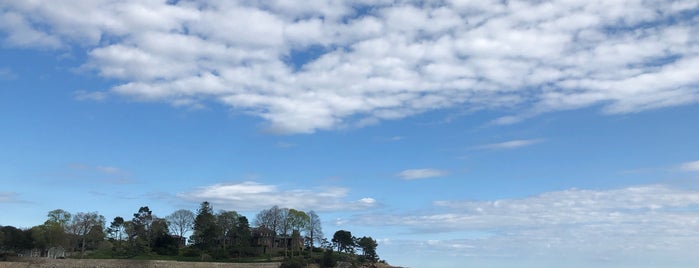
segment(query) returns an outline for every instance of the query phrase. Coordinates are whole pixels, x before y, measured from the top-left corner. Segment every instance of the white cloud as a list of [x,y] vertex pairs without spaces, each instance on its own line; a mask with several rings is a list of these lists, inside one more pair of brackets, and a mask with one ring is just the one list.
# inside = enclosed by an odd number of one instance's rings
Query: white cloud
[[110,94],[173,103],[194,103],[198,100],[215,100],[238,111],[265,119],[270,130],[285,133],[309,133],[319,130],[364,126],[386,120],[394,120],[431,110],[466,107],[470,110],[507,108],[512,114],[496,119],[495,123],[513,123],[541,113],[600,105],[605,113],[627,113],[699,102],[699,33],[695,26],[697,4],[684,1],[481,1],[476,4],[465,1],[449,1],[419,6],[409,2],[393,1],[374,1],[369,11],[359,12],[357,0],[315,1],[311,4],[298,5],[289,1],[266,1],[223,2],[183,1],[168,5],[165,1],[42,1],[5,1],[0,4],[0,27],[5,43],[12,46],[63,49],[71,47],[87,48],[88,59],[84,66],[105,77],[118,79],[122,83],[110,89]]
[[178,197],[186,200],[199,202],[208,201],[220,208],[241,211],[255,211],[271,207],[275,205],[303,210],[332,211],[360,210],[374,207],[378,205],[375,199],[368,197],[353,201],[346,200],[349,190],[343,187],[308,189],[281,190],[275,185],[268,185],[248,181],[248,182],[224,184],[216,184],[197,188],[191,191],[178,194]]
[[449,174],[449,172],[444,170],[434,169],[429,168],[425,169],[410,169],[402,171],[396,175],[406,180],[424,179],[428,178],[445,176]]
[[17,78],[18,76],[15,72],[8,68],[0,68],[0,80],[13,80]]
[[27,201],[23,201],[18,198],[18,194],[14,192],[0,192],[0,204],[5,203],[24,203]]
[[494,150],[503,149],[514,149],[527,146],[533,145],[545,141],[542,139],[527,139],[525,140],[514,140],[497,143],[483,145],[475,147],[475,148],[480,149],[490,149]]
[[297,146],[297,144],[293,143],[286,142],[282,142],[280,141],[275,144],[276,147],[279,148],[285,149],[292,148]]
[[680,165],[680,169],[686,171],[699,171],[699,161],[694,161],[692,162],[687,162]]
[[76,100],[83,101],[89,100],[92,101],[101,101],[106,99],[108,94],[105,92],[95,91],[91,91],[79,90],[74,92],[73,91],[73,95]]
[[555,256],[580,253],[586,256],[600,256],[614,258],[626,258],[630,255],[641,255],[645,253],[664,253],[684,255],[689,254],[689,249],[699,242],[699,191],[677,189],[661,185],[650,185],[610,190],[584,190],[574,189],[547,193],[520,199],[507,199],[488,201],[436,201],[429,213],[368,215],[355,219],[354,223],[411,228],[422,234],[446,233],[449,241],[433,242],[434,250],[443,250],[463,256],[491,257],[505,253],[510,257]]
[[129,184],[135,182],[131,177],[130,172],[124,170],[113,166],[97,165],[93,165],[81,163],[71,163],[66,171],[59,174],[59,177],[64,177],[71,180],[86,180],[92,182],[99,182],[113,184]]

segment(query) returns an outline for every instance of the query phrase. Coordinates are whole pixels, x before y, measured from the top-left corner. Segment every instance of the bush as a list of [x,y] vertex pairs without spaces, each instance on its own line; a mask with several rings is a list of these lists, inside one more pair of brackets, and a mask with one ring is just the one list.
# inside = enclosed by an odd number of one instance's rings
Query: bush
[[280,268],[302,268],[306,267],[307,264],[305,259],[300,257],[292,257],[294,258],[289,258],[284,260],[281,264]]
[[337,264],[337,260],[332,250],[326,250],[323,255],[321,262],[321,267],[335,267]]
[[228,252],[222,249],[217,249],[210,251],[210,254],[213,259],[217,260],[221,260],[226,259],[229,257]]
[[188,247],[180,250],[180,255],[184,257],[200,257],[202,253],[200,249],[195,248],[191,247]]

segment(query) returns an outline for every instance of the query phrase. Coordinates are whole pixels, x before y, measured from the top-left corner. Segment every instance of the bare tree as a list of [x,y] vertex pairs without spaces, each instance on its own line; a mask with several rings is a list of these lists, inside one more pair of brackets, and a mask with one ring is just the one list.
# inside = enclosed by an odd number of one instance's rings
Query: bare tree
[[308,217],[308,223],[306,227],[306,235],[310,238],[309,242],[311,249],[316,241],[320,244],[322,244],[323,236],[322,228],[320,219],[318,215],[312,210],[307,213]]
[[288,209],[279,208],[279,207],[275,205],[272,208],[263,210],[257,214],[254,222],[256,226],[261,227],[265,227],[275,232],[275,234],[286,234],[288,227],[283,225],[286,225],[285,220]]
[[75,235],[81,239],[81,259],[84,255],[88,236],[91,232],[102,232],[105,224],[105,220],[104,216],[100,215],[96,212],[92,212],[84,213],[81,212],[74,215],[68,229]]
[[189,210],[181,209],[174,212],[170,215],[166,217],[169,224],[170,229],[172,233],[181,237],[186,237],[186,234],[193,229],[194,225],[195,218],[195,214]]

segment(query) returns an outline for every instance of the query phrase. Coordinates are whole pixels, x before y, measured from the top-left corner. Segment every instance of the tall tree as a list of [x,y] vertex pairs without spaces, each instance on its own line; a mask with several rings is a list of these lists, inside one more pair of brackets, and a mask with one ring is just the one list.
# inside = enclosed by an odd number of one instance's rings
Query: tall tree
[[56,210],[49,211],[47,216],[48,218],[46,222],[58,224],[65,228],[70,221],[71,219],[71,214],[68,212],[64,210],[60,209],[56,209]]
[[67,226],[71,219],[71,214],[61,209],[57,209],[48,212],[47,219],[43,224],[32,228],[32,235],[35,241],[37,247],[44,249],[59,246],[66,246],[67,238],[66,232]]
[[306,229],[309,223],[309,217],[305,212],[293,209],[289,209],[287,215],[287,219],[286,221],[292,233],[294,231],[299,231],[299,232]]
[[105,224],[105,220],[104,216],[100,215],[96,212],[92,212],[84,213],[81,212],[74,215],[70,224],[69,230],[81,240],[80,246],[81,248],[81,258],[84,257],[88,237],[91,233],[94,234],[99,232],[103,232],[103,227]]
[[124,222],[124,227],[125,231],[128,235],[128,242],[129,246],[128,249],[129,255],[134,256],[151,252],[150,246],[152,243],[151,228],[154,218],[153,213],[148,206],[143,206],[135,213],[134,213],[131,221]]
[[189,210],[181,209],[174,212],[165,218],[167,219],[172,233],[183,238],[186,237],[187,233],[191,231],[194,226],[195,214]]
[[240,215],[236,224],[235,237],[235,244],[240,248],[245,248],[250,246],[251,240],[251,235],[249,223],[247,217]]
[[332,241],[337,247],[338,251],[343,251],[349,253],[353,252],[354,243],[354,239],[350,231],[343,230],[339,230],[337,231],[336,231],[333,237]]
[[291,231],[292,245],[291,244],[292,256],[294,249],[298,248],[303,245],[299,245],[301,241],[301,234],[300,236],[301,231],[306,229],[308,225],[309,221],[309,216],[305,212],[294,209],[289,209],[287,213],[286,222],[289,227]]
[[113,219],[113,220],[107,230],[111,237],[115,240],[120,241],[123,239],[122,234],[123,236],[125,226],[124,225],[125,222],[123,218],[119,216],[118,216]]
[[289,209],[282,209],[275,205],[272,208],[263,210],[257,214],[254,222],[256,226],[260,227],[264,227],[269,229],[275,232],[275,238],[277,234],[286,234],[287,228],[285,222],[286,213]]
[[232,243],[237,225],[239,216],[238,212],[232,211],[221,211],[216,215],[217,219],[217,222],[220,240],[224,250],[226,250],[228,244]]
[[133,218],[131,222],[132,222],[135,234],[138,239],[144,240],[148,242],[150,237],[149,234],[153,220],[153,215],[151,211],[148,206],[144,206],[139,208],[138,212],[133,214]]
[[321,222],[319,217],[314,210],[310,210],[307,214],[309,218],[308,220],[308,224],[306,227],[306,234],[309,238],[309,245],[312,249],[315,242],[318,242],[318,244],[321,244],[323,237]]
[[356,243],[358,247],[362,249],[363,256],[367,258],[369,260],[373,262],[375,262],[378,260],[378,256],[376,252],[376,249],[378,245],[376,241],[370,237],[369,237],[364,236],[364,237],[359,238]]
[[192,234],[191,238],[196,246],[203,250],[209,250],[215,247],[215,242],[218,234],[217,229],[216,218],[213,212],[213,209],[209,202],[202,202],[195,218],[193,236]]

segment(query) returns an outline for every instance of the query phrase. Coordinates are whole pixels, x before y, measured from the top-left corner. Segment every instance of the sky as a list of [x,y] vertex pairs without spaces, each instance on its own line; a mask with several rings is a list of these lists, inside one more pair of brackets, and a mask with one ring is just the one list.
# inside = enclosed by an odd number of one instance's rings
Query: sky
[[699,52],[699,0],[556,0],[550,1],[496,0],[390,1],[342,0],[294,1],[110,0],[18,1],[0,0],[0,212],[0,225],[29,227],[43,223],[48,211],[60,208],[73,213],[97,211],[108,219],[131,215],[144,205],[162,218],[178,209],[196,210],[201,201],[210,201],[215,209],[234,210],[252,219],[257,212],[275,205],[319,213],[326,237],[341,229],[379,241],[378,255],[393,265],[418,267],[699,267]]

